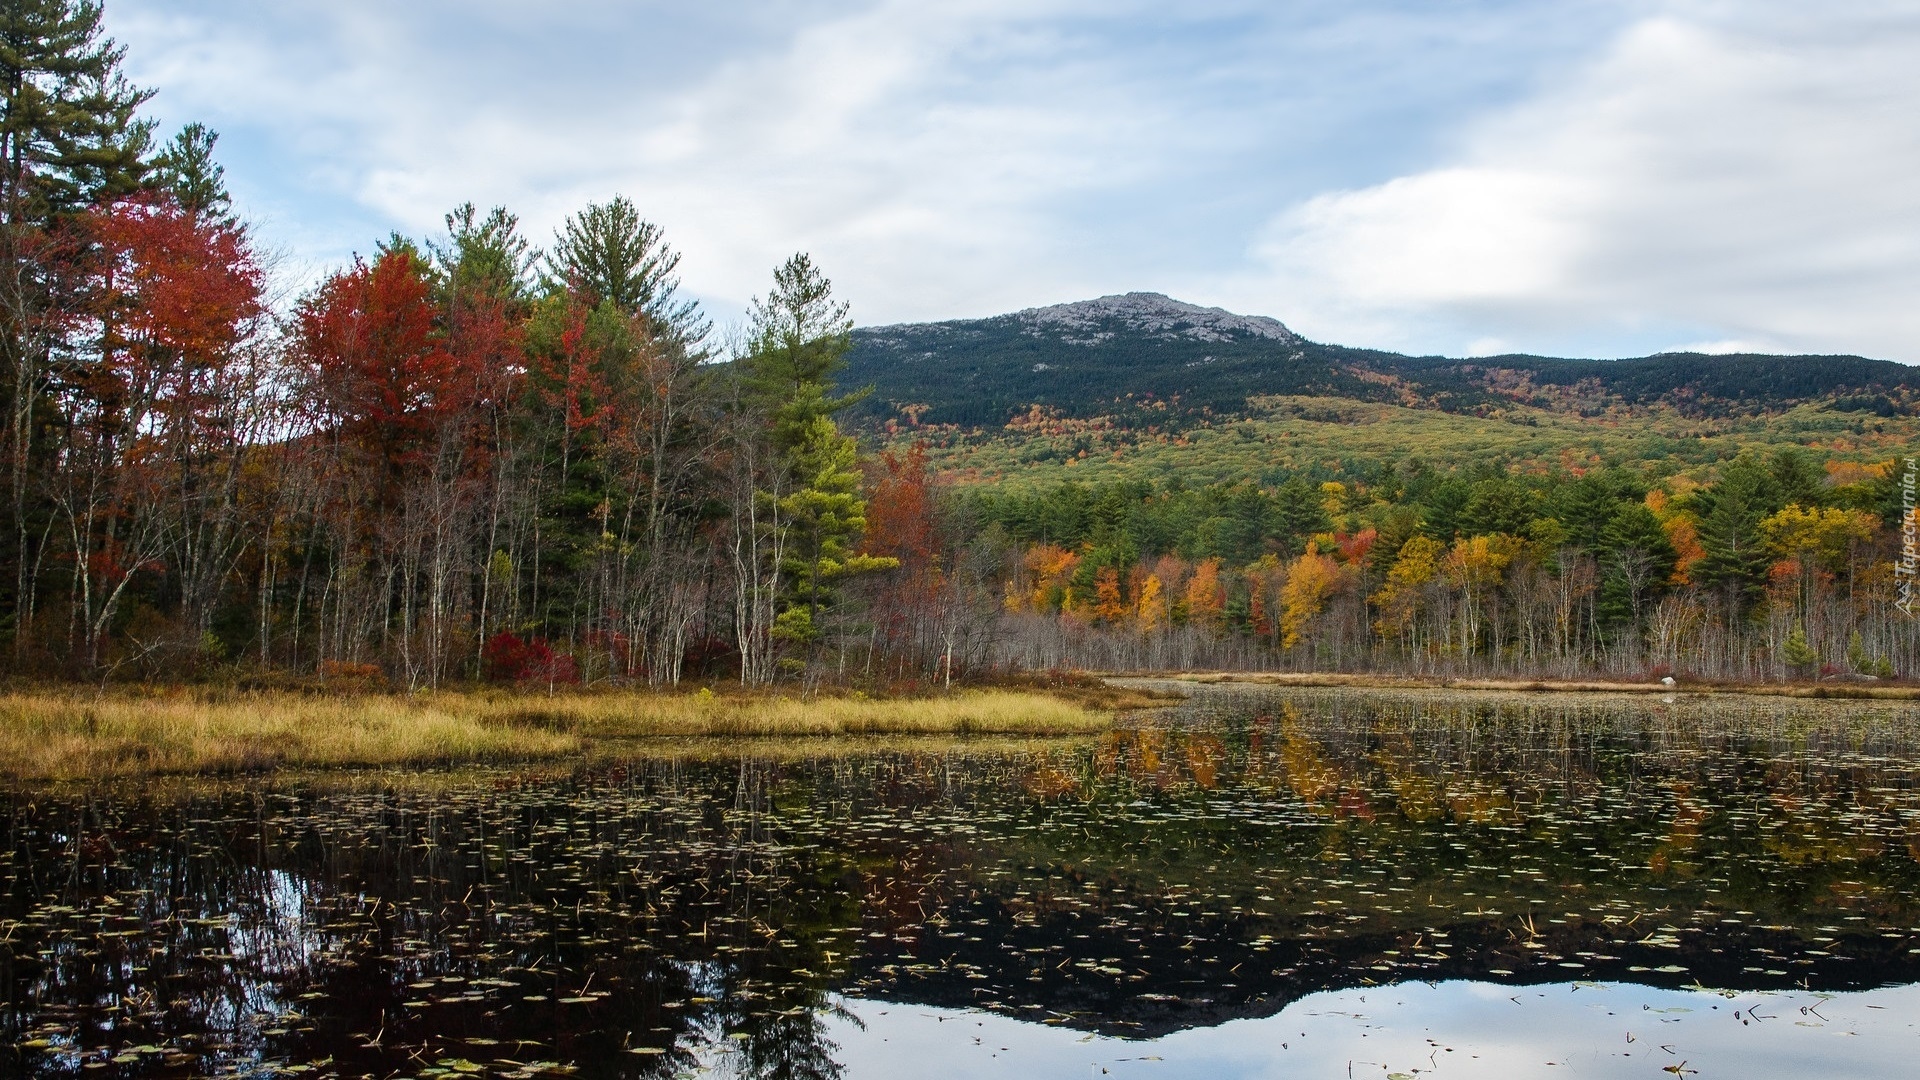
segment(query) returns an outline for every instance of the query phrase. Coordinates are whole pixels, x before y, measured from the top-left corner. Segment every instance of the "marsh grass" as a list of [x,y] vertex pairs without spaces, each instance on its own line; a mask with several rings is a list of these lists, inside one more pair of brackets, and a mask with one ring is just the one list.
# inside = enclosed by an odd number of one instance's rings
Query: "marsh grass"
[[1044,693],[988,689],[926,699],[792,698],[698,694],[584,694],[543,697],[498,693],[325,697],[281,693],[169,694],[156,695],[19,692],[0,695],[0,774],[29,779],[68,779],[176,773],[253,772],[285,767],[380,767],[548,759],[585,752],[599,742],[653,738],[914,735],[1056,736],[1095,733],[1110,726],[1110,713]]

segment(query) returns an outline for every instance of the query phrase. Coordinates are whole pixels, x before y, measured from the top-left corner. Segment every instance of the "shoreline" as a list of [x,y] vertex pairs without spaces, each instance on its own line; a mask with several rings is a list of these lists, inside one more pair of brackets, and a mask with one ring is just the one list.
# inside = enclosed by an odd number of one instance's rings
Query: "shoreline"
[[1644,682],[1591,679],[1569,680],[1484,677],[1414,676],[1372,674],[1264,672],[1173,672],[1169,673],[1101,673],[1101,677],[1117,687],[1132,684],[1238,685],[1283,688],[1326,688],[1483,691],[1557,694],[1726,695],[1838,700],[1920,701],[1920,685],[1863,683],[1760,683]]

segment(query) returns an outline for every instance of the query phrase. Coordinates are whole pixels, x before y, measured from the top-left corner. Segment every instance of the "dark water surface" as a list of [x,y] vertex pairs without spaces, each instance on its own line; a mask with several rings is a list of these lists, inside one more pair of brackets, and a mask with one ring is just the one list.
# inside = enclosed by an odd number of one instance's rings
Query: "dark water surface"
[[1892,1076],[1920,1065],[1920,722],[1915,713],[1782,702],[1509,699],[1218,690],[1146,727],[1085,741],[662,746],[577,766],[102,786],[16,787],[0,795],[0,1076],[548,1076],[935,1077]]

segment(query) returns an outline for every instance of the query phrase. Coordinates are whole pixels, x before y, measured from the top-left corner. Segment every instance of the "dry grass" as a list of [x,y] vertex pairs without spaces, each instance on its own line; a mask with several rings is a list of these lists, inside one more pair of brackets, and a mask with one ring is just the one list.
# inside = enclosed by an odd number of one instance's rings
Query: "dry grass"
[[377,697],[324,698],[283,695],[238,696],[211,701],[182,697],[85,696],[46,694],[0,696],[0,772],[27,778],[71,778],[149,773],[251,771],[286,765],[335,766],[406,764],[551,756],[580,748],[580,739],[567,733],[488,722],[473,711],[449,707],[450,702]]
[[923,699],[736,697],[702,693],[690,695],[586,695],[538,699],[504,698],[486,701],[486,715],[503,722],[570,732],[597,738],[716,736],[755,737],[896,734],[953,734],[1040,735],[1083,734],[1106,730],[1111,718],[1107,714],[1049,694],[987,689]]
[[1126,678],[1123,684],[1240,684],[1307,688],[1420,689],[1533,692],[1537,693],[1724,694],[1817,699],[1920,700],[1920,688],[1909,684],[1863,683],[1750,683],[1686,681],[1673,687],[1657,682],[1406,676],[1383,674],[1248,672],[1192,672]]
[[551,758],[584,752],[598,741],[660,737],[756,737],[904,734],[1057,736],[1098,732],[1110,726],[1111,713],[1042,693],[988,689],[923,700],[806,699],[698,694],[586,694],[543,697],[492,693],[327,697],[275,693],[149,696],[46,691],[0,694],[0,774],[32,779],[64,779],[159,774],[257,771],[280,767],[410,766]]

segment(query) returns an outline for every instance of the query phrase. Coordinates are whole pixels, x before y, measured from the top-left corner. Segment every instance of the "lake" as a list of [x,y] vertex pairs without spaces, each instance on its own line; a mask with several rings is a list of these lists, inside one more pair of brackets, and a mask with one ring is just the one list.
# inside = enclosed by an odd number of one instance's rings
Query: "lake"
[[1920,1048],[1920,712],[1912,708],[1731,697],[1632,698],[1218,689],[1094,739],[656,743],[565,765],[10,788],[0,800],[0,978],[5,1072],[21,1076],[1164,1077],[1789,1077],[1904,1073]]

